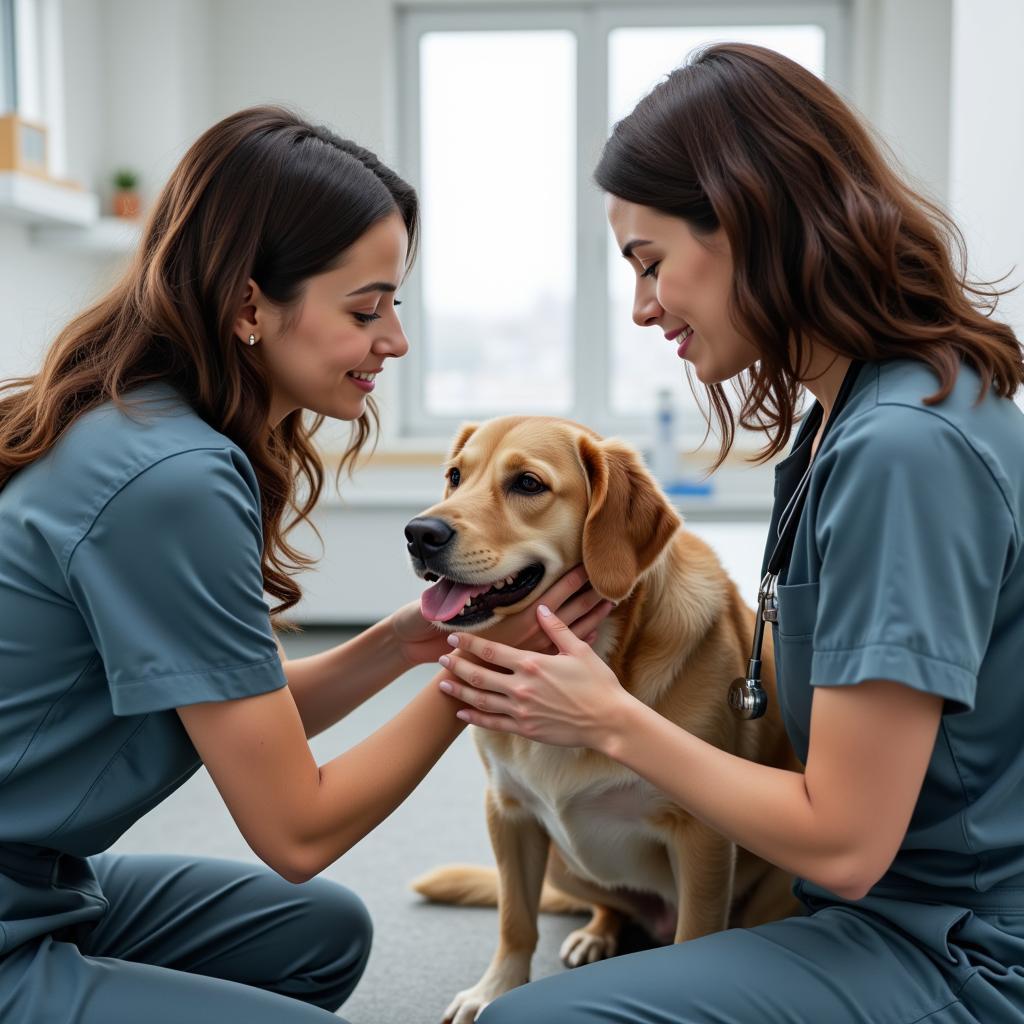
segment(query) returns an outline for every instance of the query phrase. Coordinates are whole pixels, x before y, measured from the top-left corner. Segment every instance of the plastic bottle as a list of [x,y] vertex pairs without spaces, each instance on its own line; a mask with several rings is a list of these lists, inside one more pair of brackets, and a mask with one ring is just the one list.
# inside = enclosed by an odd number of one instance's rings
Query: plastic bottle
[[669,489],[676,480],[677,474],[676,435],[676,413],[672,391],[668,389],[659,389],[656,394],[654,433],[652,452],[651,469],[654,475],[663,488]]
[[703,481],[688,479],[680,469],[676,446],[678,419],[673,392],[669,389],[659,389],[656,394],[654,432],[650,461],[651,470],[664,492],[671,496],[710,496],[714,490],[710,480]]

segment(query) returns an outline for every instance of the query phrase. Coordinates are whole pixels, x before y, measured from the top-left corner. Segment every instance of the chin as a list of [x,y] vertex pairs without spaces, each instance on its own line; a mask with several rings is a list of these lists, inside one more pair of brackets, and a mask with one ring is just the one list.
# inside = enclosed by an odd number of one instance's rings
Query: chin
[[365,399],[361,398],[354,401],[335,402],[328,406],[309,406],[310,411],[337,420],[349,422],[355,421],[366,412],[366,404]]

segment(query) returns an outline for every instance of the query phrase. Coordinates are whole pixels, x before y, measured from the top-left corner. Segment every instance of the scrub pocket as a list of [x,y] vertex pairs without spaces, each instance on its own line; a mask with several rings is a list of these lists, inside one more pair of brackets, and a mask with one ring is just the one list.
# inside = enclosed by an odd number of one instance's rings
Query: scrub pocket
[[778,618],[773,634],[778,692],[785,728],[801,761],[805,761],[807,749],[806,723],[810,722],[810,707],[812,692],[810,681],[814,634],[817,617],[819,583],[812,583],[777,586]]

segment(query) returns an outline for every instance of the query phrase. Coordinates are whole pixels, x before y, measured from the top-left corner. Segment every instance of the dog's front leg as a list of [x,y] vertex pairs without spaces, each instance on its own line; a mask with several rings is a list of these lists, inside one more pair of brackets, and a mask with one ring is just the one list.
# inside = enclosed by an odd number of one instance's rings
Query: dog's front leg
[[676,930],[674,939],[676,943],[710,934],[726,928],[734,889],[736,847],[732,842],[700,822],[691,820],[680,826],[669,851],[678,897]]
[[506,802],[489,786],[486,801],[487,821],[499,873],[499,944],[490,964],[476,985],[457,994],[445,1012],[444,1021],[453,1024],[471,1024],[483,1007],[503,993],[529,981],[532,956],[538,940],[537,917],[549,846],[549,837],[539,822],[519,807]]

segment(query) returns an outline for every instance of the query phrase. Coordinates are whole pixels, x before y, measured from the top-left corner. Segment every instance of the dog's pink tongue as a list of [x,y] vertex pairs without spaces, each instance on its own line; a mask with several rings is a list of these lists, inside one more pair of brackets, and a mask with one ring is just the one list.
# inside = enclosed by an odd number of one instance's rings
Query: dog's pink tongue
[[456,616],[462,609],[467,599],[472,597],[489,589],[486,585],[480,586],[466,585],[446,579],[442,579],[421,594],[421,615],[430,621],[445,622]]

